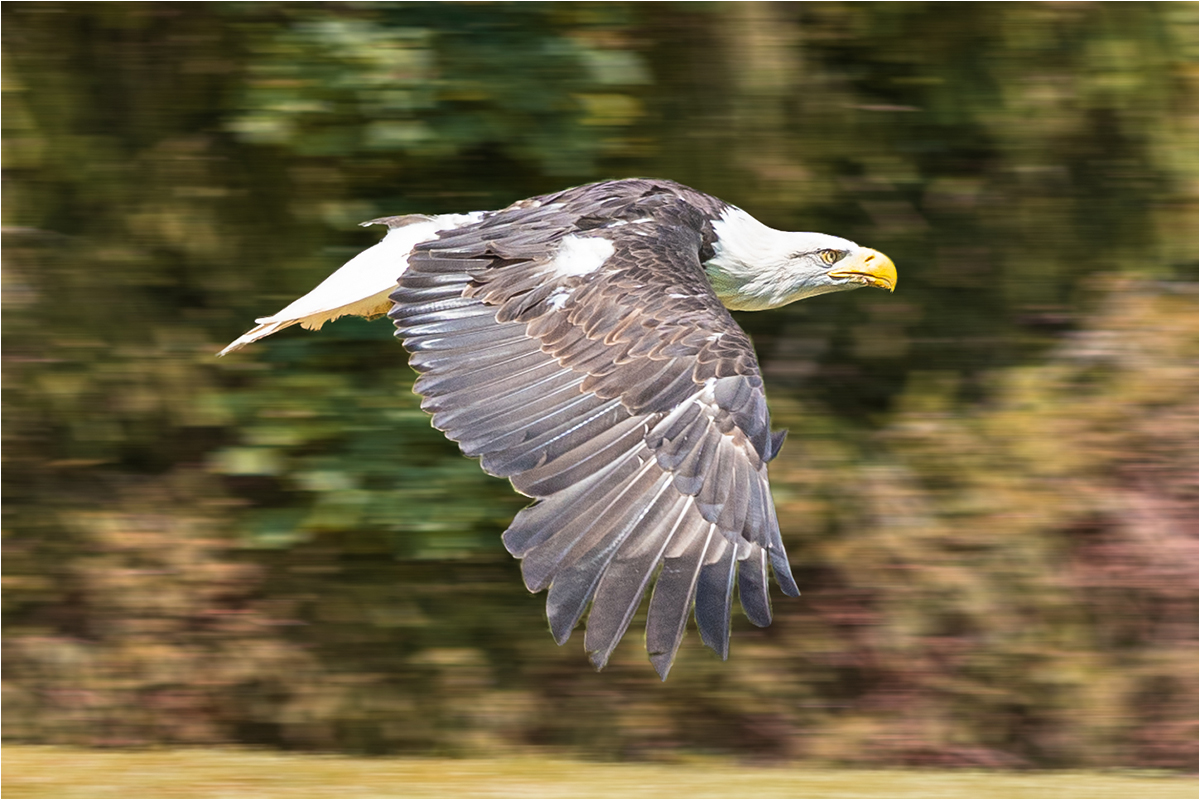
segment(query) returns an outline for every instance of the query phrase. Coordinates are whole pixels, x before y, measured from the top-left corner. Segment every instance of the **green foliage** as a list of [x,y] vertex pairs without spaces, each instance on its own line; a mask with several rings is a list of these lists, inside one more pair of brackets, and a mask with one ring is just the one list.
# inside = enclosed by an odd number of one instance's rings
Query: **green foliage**
[[[5,735],[26,741],[98,744],[247,743],[347,751],[470,754],[545,745],[611,757],[648,758],[684,751],[876,764],[1194,767],[1196,570],[1195,7],[1185,4],[94,4],[19,3],[3,7],[5,712]],[[293,330],[219,362],[212,355],[257,317],[291,301],[376,237],[353,224],[383,214],[486,209],[570,183],[632,173],[669,176],[734,201],[779,228],[827,230],[884,249],[901,269],[896,295],[851,293],[739,319],[756,338],[777,424],[794,432],[771,477],[804,598],[778,603],[772,628],[736,627],[731,661],[720,664],[690,636],[668,683],[655,681],[636,634],[622,644],[605,674],[590,673],[577,640],[558,650],[498,535],[524,502],[431,429],[386,322],[338,321],[317,335]]]
[[623,91],[648,80],[636,52],[605,45],[604,37],[626,14],[624,9],[546,5],[460,8],[413,5],[336,13],[297,6],[280,10],[284,18],[249,40],[253,53],[240,111],[229,123],[245,141],[278,145],[299,156],[377,160],[383,156],[421,162],[452,159],[474,151],[491,150],[552,175],[579,177],[594,174],[596,157],[620,152],[620,133],[640,117],[638,100]]

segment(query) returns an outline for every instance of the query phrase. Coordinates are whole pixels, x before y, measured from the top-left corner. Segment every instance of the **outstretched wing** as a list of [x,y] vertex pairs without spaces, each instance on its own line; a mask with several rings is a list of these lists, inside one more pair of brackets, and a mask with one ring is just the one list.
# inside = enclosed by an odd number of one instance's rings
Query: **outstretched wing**
[[416,247],[393,295],[392,317],[421,377],[415,385],[434,424],[491,473],[537,501],[518,514],[503,538],[533,592],[548,589],[547,611],[553,635],[561,645],[591,603],[584,644],[597,668],[604,667],[653,581],[645,641],[655,668],[665,678],[678,648],[692,607],[703,642],[726,657],[734,583],[744,611],[755,625],[769,625],[768,564],[787,595],[798,593],[783,549],[765,467],[778,450],[783,435],[772,436],[760,372],[750,341],[715,297],[700,266],[708,218],[672,184],[624,181],[528,200]]

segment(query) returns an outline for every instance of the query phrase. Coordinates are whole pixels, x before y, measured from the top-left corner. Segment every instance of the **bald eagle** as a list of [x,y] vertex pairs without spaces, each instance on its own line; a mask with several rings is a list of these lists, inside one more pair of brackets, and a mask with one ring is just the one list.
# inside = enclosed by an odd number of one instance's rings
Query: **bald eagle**
[[605,666],[652,583],[645,643],[653,666],[665,680],[692,612],[703,643],[727,658],[733,588],[748,619],[759,627],[771,623],[768,568],[786,595],[797,596],[768,484],[767,466],[782,446],[784,431],[772,433],[761,373],[751,342],[727,310],[765,310],[821,294],[868,286],[894,290],[898,273],[889,257],[830,234],[773,230],[735,206],[670,180],[630,179],[594,183],[517,202],[499,210],[435,216],[411,215],[370,220],[389,229],[382,241],[354,258],[310,292],[229,344],[222,355],[296,323],[311,330],[343,315],[390,316],[419,376],[415,386],[434,424],[492,475],[504,477],[534,502],[518,514],[502,537],[532,593],[548,589],[547,614],[554,640],[563,644],[590,605],[583,644],[597,670]]

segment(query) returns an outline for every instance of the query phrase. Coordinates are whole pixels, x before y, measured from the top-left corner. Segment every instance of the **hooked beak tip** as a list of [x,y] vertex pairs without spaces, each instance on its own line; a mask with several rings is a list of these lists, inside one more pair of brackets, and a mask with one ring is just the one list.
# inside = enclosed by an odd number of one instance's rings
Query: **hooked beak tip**
[[899,276],[891,259],[881,252],[868,248],[863,249],[837,265],[836,269],[829,272],[830,277],[845,279],[858,284],[885,289],[893,293]]

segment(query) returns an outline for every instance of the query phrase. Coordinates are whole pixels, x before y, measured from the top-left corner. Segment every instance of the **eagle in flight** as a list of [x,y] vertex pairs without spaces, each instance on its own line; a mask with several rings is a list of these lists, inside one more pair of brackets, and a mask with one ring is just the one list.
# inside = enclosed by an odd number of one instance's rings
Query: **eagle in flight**
[[769,487],[767,466],[782,446],[784,431],[772,433],[761,371],[751,342],[728,311],[772,309],[807,297],[866,286],[894,289],[898,275],[889,257],[830,234],[775,231],[735,206],[670,180],[630,179],[595,183],[520,201],[500,210],[436,216],[411,215],[371,220],[389,228],[383,240],[353,259],[311,291],[230,344],[222,355],[296,323],[311,330],[343,315],[390,316],[420,378],[414,384],[434,424],[492,475],[504,477],[534,502],[518,514],[502,538],[532,592],[548,590],[547,614],[553,637],[562,645],[590,605],[583,644],[596,668],[603,668],[652,584],[645,644],[657,673],[666,679],[692,611],[703,643],[727,657],[734,586],[744,613],[758,627],[771,623],[768,568],[788,596],[799,594],[787,560]]

